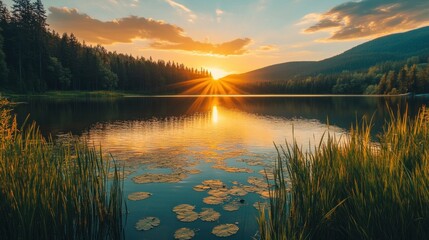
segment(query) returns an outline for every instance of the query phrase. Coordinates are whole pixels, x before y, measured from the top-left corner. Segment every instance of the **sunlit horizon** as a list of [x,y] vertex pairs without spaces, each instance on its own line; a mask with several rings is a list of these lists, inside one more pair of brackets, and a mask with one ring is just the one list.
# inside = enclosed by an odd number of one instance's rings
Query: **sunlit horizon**
[[232,72],[228,72],[222,69],[213,67],[203,67],[206,69],[211,73],[213,80],[218,80],[231,74],[233,74]]

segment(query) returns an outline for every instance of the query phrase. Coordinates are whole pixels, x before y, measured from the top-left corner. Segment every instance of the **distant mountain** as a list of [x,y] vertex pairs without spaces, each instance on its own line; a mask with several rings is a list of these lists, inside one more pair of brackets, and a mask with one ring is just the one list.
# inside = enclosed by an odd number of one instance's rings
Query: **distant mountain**
[[224,78],[231,79],[239,79],[257,81],[269,81],[288,80],[298,76],[315,75],[321,73],[336,73],[346,71],[354,71],[362,69],[366,69],[378,63],[389,61],[393,61],[404,60],[413,56],[420,56],[429,57],[429,26],[402,33],[394,34],[378,38],[357,46],[336,56],[319,61],[312,61],[290,62],[273,65],[241,74],[230,75]]

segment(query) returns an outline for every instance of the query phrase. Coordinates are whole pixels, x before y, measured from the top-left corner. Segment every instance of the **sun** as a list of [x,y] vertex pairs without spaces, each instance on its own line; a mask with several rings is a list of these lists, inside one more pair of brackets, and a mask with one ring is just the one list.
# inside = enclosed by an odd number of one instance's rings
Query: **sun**
[[207,70],[211,73],[214,80],[219,80],[219,79],[224,77],[232,73],[226,71],[222,69],[210,67],[206,67]]

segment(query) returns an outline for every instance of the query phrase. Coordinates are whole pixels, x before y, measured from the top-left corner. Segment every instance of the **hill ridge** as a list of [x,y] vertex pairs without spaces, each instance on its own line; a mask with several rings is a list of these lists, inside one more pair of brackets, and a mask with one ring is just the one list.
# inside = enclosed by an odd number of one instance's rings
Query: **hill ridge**
[[429,57],[429,42],[426,40],[429,39],[429,25],[405,32],[391,34],[374,39],[349,49],[337,55],[318,61],[296,61],[280,63],[253,70],[245,73],[229,75],[224,79],[235,78],[256,81],[286,81],[298,76],[309,76],[321,73],[338,73],[344,71],[355,71],[361,69],[365,69],[382,62],[404,60],[413,56],[418,56]]

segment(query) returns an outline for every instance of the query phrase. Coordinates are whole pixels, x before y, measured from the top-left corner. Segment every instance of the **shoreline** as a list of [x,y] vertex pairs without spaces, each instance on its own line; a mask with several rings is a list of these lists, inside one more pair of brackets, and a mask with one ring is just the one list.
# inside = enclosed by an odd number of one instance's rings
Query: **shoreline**
[[149,94],[120,91],[48,91],[48,92],[32,94],[27,94],[8,92],[0,92],[0,97],[15,98],[70,98],[83,97],[106,98],[201,98],[208,98],[213,97],[226,98],[230,97],[235,98],[281,98],[294,97],[298,98],[313,97],[374,97],[379,98],[402,97],[424,97],[429,96],[429,93],[423,94],[416,94],[410,93],[390,95],[376,94],[372,95],[364,94],[230,94],[232,95],[224,94],[211,94],[213,95],[204,94],[200,95],[196,94]]

